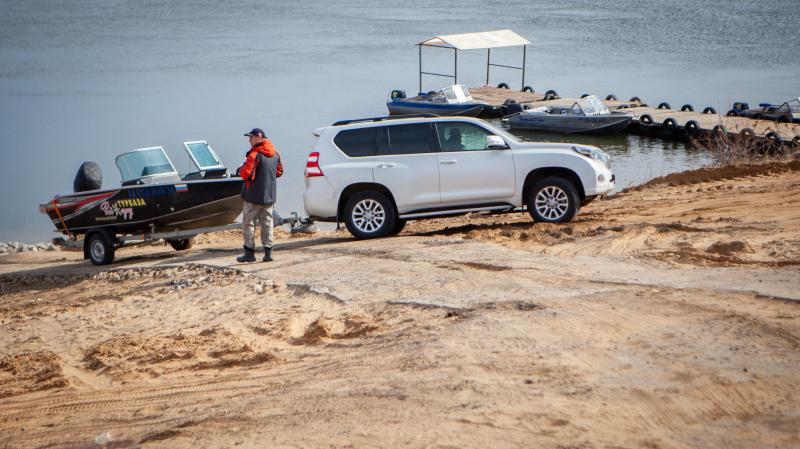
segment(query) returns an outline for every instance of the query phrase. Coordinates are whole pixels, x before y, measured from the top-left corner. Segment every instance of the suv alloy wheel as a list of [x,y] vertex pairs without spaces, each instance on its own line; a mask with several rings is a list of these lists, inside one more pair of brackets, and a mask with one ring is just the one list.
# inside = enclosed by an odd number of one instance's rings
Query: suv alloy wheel
[[579,208],[579,196],[573,184],[568,179],[557,177],[549,177],[536,182],[530,190],[527,202],[527,208],[529,213],[536,222],[561,223],[571,221],[577,213]]
[[353,195],[346,204],[344,212],[344,220],[348,231],[358,239],[363,239],[383,237],[389,235],[395,227],[398,218],[392,202],[384,195],[378,192],[370,191],[364,191]]

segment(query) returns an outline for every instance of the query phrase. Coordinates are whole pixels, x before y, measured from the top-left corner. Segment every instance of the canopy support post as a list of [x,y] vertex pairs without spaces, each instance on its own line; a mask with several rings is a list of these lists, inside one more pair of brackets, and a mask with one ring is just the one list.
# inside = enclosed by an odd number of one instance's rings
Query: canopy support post
[[527,45],[523,45],[523,53],[522,74],[522,83],[521,90],[524,89],[525,85],[525,81],[526,61],[526,51]]
[[422,92],[422,75],[423,77],[422,68],[422,45],[418,45],[419,49],[419,88],[418,92]]
[[491,49],[487,47],[487,59],[486,78],[486,85],[489,86],[490,74],[490,55]]
[[458,49],[454,47],[454,84],[458,84],[457,79],[457,75],[458,53]]

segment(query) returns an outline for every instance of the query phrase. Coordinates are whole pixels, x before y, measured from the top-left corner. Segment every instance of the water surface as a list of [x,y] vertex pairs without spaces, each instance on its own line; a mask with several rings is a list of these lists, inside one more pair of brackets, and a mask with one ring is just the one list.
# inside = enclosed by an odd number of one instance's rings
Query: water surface
[[[509,28],[530,39],[527,83],[540,92],[553,88],[563,96],[614,93],[622,99],[637,95],[652,103],[711,105],[723,112],[733,100],[778,102],[799,94],[800,55],[797,1],[573,1],[565,4],[535,0],[492,2],[469,0],[454,2],[329,1],[325,2],[78,0],[64,2],[0,0],[0,147],[4,160],[0,167],[0,240],[42,241],[53,236],[51,223],[35,209],[55,194],[70,192],[76,168],[85,160],[97,161],[105,172],[105,186],[120,181],[113,160],[121,151],[162,144],[182,172],[190,168],[180,146],[182,141],[207,139],[229,167],[238,167],[247,148],[243,132],[257,126],[265,129],[283,155],[286,172],[279,185],[278,211],[302,210],[303,169],[306,155],[314,147],[313,129],[341,119],[386,114],[384,100],[389,91],[398,87],[414,93],[418,84],[416,43],[436,35]],[[620,186],[632,185],[658,175],[705,163],[706,156],[677,143],[634,136],[591,138],[541,135],[538,140],[591,142],[611,152]],[[474,86],[485,82],[485,52],[478,51],[459,54],[459,81]],[[451,51],[425,49],[426,71],[451,70]],[[520,89],[519,73],[494,68],[491,83],[506,82]],[[496,63],[519,64],[520,48],[492,51]],[[427,78],[424,90],[442,87],[443,79]]]

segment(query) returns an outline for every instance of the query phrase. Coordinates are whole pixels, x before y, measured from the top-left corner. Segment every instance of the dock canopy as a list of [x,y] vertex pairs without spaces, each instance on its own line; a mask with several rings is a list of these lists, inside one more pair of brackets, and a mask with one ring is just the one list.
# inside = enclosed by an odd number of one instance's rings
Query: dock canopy
[[435,46],[450,48],[461,50],[488,49],[503,47],[528,45],[530,42],[521,36],[509,29],[492,31],[438,36],[419,43],[418,45]]
[[[531,42],[509,29],[491,31],[438,36],[428,39],[417,44],[419,51],[419,89],[422,93],[423,75],[428,75],[449,78],[453,78],[454,84],[458,84],[458,51],[483,49],[487,50],[486,79],[486,84],[489,85],[491,67],[521,70],[522,74],[522,90],[533,90],[525,84],[526,56],[527,46]],[[422,52],[422,47],[434,47],[454,50],[454,66],[452,74],[447,74],[423,71]],[[522,46],[522,66],[515,66],[491,63],[491,48]]]

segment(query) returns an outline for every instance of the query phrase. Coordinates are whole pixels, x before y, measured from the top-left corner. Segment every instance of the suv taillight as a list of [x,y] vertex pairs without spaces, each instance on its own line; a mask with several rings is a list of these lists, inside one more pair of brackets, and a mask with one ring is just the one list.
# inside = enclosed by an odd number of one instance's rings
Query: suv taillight
[[305,177],[319,177],[324,175],[319,165],[319,152],[313,152],[308,155],[306,168],[305,173]]

